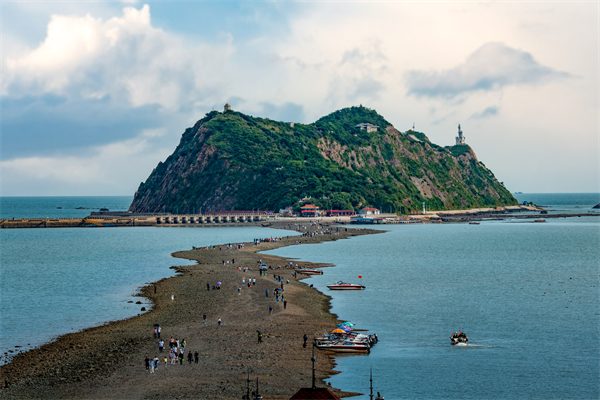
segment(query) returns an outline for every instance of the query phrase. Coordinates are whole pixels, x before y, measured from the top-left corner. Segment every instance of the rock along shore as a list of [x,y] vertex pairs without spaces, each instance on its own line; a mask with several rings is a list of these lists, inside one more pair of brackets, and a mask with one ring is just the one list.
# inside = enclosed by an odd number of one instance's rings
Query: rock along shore
[[[11,362],[0,367],[1,383],[8,382],[9,388],[0,390],[0,399],[123,399],[158,399],[173,398],[208,399],[236,399],[246,393],[246,379],[249,370],[253,389],[258,376],[260,393],[267,399],[289,399],[299,388],[311,386],[311,343],[314,333],[333,328],[340,321],[330,311],[329,296],[292,277],[293,268],[285,267],[289,260],[256,252],[302,243],[316,243],[381,232],[370,229],[355,229],[340,227],[338,232],[310,237],[291,236],[282,238],[277,242],[248,243],[240,250],[228,249],[226,245],[176,252],[173,256],[197,261],[196,266],[174,267],[178,274],[142,288],[140,295],[149,299],[153,304],[149,311],[138,316],[62,336],[53,342],[15,356]],[[168,357],[168,344],[171,337],[188,342],[185,351],[200,352],[199,364],[166,365],[162,361],[154,375],[145,371],[144,357]],[[317,386],[325,386],[323,380],[335,373],[332,353],[318,351],[316,366]],[[291,282],[285,286],[286,309],[272,295],[274,289],[280,285],[274,281],[274,273]],[[161,354],[152,332],[156,323],[161,325],[165,349]],[[259,258],[273,268],[282,265],[282,270],[269,269],[266,276],[258,275]],[[331,266],[293,261],[301,267],[317,268]],[[253,288],[242,285],[242,278],[257,279]],[[288,223],[275,223],[272,228],[295,229]],[[221,281],[221,290],[207,290],[207,282],[211,287]],[[304,333],[309,336],[309,347],[302,347]],[[332,389],[339,396],[351,396],[355,394]],[[263,332],[263,343],[258,344],[257,329]],[[249,267],[248,273],[239,272],[236,267]],[[316,230],[307,225],[303,232]],[[273,306],[273,313],[269,316],[269,306]],[[207,314],[207,323],[203,322],[203,314]],[[216,324],[219,318],[223,321],[220,327]]]

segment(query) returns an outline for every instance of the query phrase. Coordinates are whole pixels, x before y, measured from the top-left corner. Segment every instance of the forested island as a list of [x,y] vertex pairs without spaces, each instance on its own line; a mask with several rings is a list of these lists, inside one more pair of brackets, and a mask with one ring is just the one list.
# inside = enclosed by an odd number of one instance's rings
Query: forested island
[[444,147],[432,143],[424,133],[412,130],[402,133],[374,110],[361,106],[341,109],[308,124],[277,121],[250,116],[226,107],[224,112],[212,111],[185,131],[174,153],[156,167],[145,182],[140,184],[130,208],[130,212],[159,212],[196,213],[201,211],[270,209],[275,211],[289,207],[298,212],[304,198],[323,209],[358,209],[368,206],[380,207],[384,212],[405,213],[420,209],[424,200],[430,210],[438,210],[513,205],[517,204],[515,198],[483,163],[478,160],[473,150],[466,144]]

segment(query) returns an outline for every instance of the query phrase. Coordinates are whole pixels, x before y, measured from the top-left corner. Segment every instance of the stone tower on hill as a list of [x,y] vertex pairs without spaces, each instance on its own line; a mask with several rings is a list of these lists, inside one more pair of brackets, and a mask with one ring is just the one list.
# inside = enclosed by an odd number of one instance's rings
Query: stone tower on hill
[[229,103],[226,103],[224,107],[224,112],[230,111],[231,109],[231,105],[230,107]]

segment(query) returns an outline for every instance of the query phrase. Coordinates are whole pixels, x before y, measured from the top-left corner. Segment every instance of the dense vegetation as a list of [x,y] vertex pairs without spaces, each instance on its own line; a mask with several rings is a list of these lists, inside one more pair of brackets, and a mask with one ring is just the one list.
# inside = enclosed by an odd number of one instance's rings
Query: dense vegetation
[[[365,206],[376,206],[386,212],[405,212],[420,208],[423,200],[432,209],[439,209],[516,204],[515,200],[486,167],[477,161],[469,146],[455,146],[449,151],[430,142],[423,133],[411,131],[417,141],[394,129],[391,124],[373,110],[361,106],[342,109],[320,119],[312,124],[292,124],[254,117],[233,111],[222,113],[213,111],[185,131],[175,152],[163,163],[159,163],[146,182],[140,185],[131,207],[132,211],[196,212],[202,210],[227,210],[278,209],[291,206],[299,209],[299,198],[310,197],[310,202],[322,208],[345,209],[358,209]],[[369,133],[355,127],[361,123],[368,123],[378,126],[377,131]]]

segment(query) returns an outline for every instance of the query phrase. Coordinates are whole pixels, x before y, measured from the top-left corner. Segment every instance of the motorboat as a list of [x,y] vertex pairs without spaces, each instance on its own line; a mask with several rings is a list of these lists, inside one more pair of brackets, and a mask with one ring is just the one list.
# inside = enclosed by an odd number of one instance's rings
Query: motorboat
[[323,273],[323,271],[315,269],[298,269],[294,272],[309,275],[322,275]]
[[466,334],[462,332],[455,332],[451,337],[451,344],[454,345],[460,345],[458,344],[467,345],[468,343],[468,338]]
[[316,347],[321,349],[330,350],[336,352],[359,353],[370,353],[370,345],[367,343],[354,343],[339,341],[341,342],[316,341],[315,344]]
[[365,289],[365,286],[357,284],[345,283],[341,281],[337,281],[337,282],[327,285],[327,287],[331,290],[360,290]]

